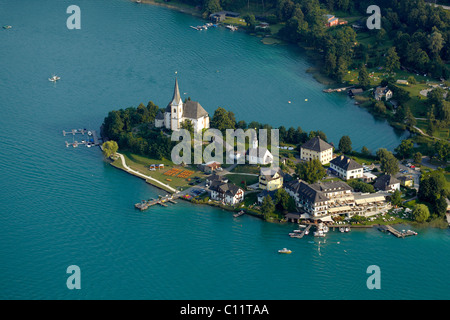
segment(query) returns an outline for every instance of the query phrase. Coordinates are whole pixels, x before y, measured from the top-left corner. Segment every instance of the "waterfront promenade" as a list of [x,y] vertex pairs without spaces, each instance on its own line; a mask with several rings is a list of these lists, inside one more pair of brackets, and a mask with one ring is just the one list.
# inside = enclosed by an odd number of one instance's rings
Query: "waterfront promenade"
[[125,159],[123,155],[119,153],[115,153],[120,157],[123,168],[123,170],[129,173],[144,179],[145,180],[153,185],[158,186],[159,186],[165,190],[175,193],[177,192],[177,190],[167,184],[164,183],[160,181],[149,176],[143,174],[137,171],[130,168],[126,163]]

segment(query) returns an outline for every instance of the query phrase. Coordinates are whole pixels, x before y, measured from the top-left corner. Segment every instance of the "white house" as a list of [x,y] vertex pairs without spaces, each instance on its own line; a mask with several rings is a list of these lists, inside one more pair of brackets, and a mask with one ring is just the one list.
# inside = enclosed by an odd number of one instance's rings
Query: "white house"
[[155,119],[155,127],[164,127],[171,130],[176,131],[180,129],[183,122],[187,120],[191,121],[195,132],[198,132],[205,128],[209,128],[209,116],[205,109],[197,102],[189,100],[185,102],[183,102],[180,96],[177,78],[175,84],[174,93],[172,99],[167,106],[164,113],[160,112],[157,115]]
[[380,101],[384,96],[386,101],[392,98],[393,94],[393,92],[387,87],[382,87],[380,86],[376,88],[374,94],[375,99],[379,101]]
[[260,164],[264,165],[269,164],[273,162],[273,156],[270,151],[266,148],[262,147],[258,147],[258,141],[255,135],[253,142],[252,140],[252,147],[247,150],[246,157],[250,164]]
[[228,205],[234,205],[244,200],[244,190],[241,188],[231,183],[226,183],[221,181],[212,181],[210,187],[209,187],[211,199],[219,201],[224,203]]
[[383,191],[391,191],[400,190],[400,181],[398,180],[394,177],[390,175],[385,174],[383,175],[378,177],[373,185],[375,189]]
[[337,157],[330,161],[330,168],[333,173],[337,175],[341,178],[345,180],[356,178],[363,178],[363,166],[358,163],[352,159],[344,155],[340,155],[342,156]]
[[332,146],[321,139],[320,137],[316,136],[305,143],[301,146],[300,153],[300,157],[302,160],[309,161],[314,159],[318,159],[322,164],[327,164],[332,160],[333,154],[333,146]]

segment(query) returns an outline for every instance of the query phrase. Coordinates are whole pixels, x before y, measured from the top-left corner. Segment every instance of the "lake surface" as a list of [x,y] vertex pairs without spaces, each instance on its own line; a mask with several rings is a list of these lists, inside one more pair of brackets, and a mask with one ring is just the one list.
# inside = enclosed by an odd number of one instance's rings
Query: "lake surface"
[[[13,29],[0,31],[0,176],[0,299],[382,299],[448,299],[450,280],[445,267],[449,265],[449,230],[418,230],[419,236],[406,239],[398,239],[375,230],[355,230],[348,234],[329,232],[325,243],[313,238],[291,239],[287,235],[295,226],[271,224],[245,215],[236,220],[227,212],[205,206],[194,206],[185,202],[165,208],[155,207],[145,213],[137,212],[133,207],[135,202],[165,193],[105,163],[98,148],[65,148],[65,141],[73,141],[71,136],[62,137],[62,131],[77,128],[98,129],[108,111],[153,101],[163,108],[172,96],[175,71],[178,77],[182,95],[198,101],[211,115],[219,105],[232,110],[238,119],[324,131],[332,142],[337,143],[342,135],[350,135],[356,150],[365,145],[373,150],[383,146],[392,150],[402,139],[385,122],[376,120],[344,95],[322,93],[323,87],[304,71],[310,66],[297,49],[263,45],[258,38],[220,28],[198,32],[188,27],[203,23],[196,18],[160,7],[134,4],[124,0],[76,1],[81,10],[81,30],[67,30],[66,25],[68,1],[0,1],[0,25],[11,24]],[[378,265],[381,269],[381,290],[369,290],[366,286],[368,265]],[[68,290],[66,268],[77,264],[81,269],[81,290]],[[277,250],[285,246],[294,251],[292,255],[278,255]],[[55,85],[46,79],[54,73],[62,77]]]

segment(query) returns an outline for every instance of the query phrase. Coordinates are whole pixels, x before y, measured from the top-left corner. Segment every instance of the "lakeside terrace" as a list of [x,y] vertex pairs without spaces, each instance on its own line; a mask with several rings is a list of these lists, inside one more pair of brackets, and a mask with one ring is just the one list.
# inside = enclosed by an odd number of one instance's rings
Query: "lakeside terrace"
[[314,184],[308,184],[303,181],[293,181],[286,186],[286,191],[295,199],[300,215],[294,214],[286,218],[293,220],[306,219],[328,221],[332,221],[333,217],[345,215],[348,219],[356,215],[367,217],[381,213],[387,212],[391,208],[391,204],[385,198],[390,195],[388,192],[366,193],[356,193],[345,182],[322,182]]

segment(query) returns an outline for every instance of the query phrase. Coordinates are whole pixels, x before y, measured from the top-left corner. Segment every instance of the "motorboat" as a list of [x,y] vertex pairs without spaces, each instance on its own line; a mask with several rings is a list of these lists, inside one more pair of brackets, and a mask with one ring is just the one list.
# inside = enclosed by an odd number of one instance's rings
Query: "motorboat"
[[56,82],[56,81],[60,80],[60,77],[55,75],[52,76],[52,77],[48,79],[48,80],[52,82]]
[[319,230],[315,232],[314,231],[314,236],[319,237],[325,237],[325,232],[324,234],[323,230]]
[[278,250],[278,253],[288,254],[292,253],[292,251],[286,248],[282,248],[284,249]]
[[10,29],[13,27],[9,25],[4,25],[3,28],[6,29]]

